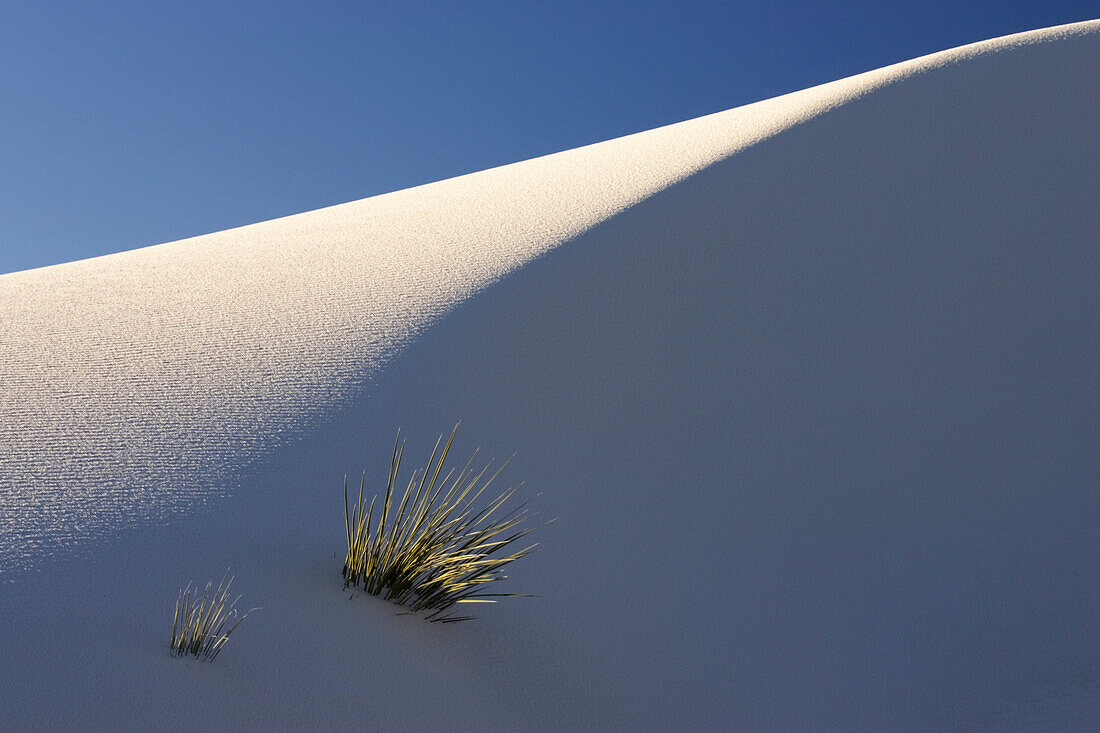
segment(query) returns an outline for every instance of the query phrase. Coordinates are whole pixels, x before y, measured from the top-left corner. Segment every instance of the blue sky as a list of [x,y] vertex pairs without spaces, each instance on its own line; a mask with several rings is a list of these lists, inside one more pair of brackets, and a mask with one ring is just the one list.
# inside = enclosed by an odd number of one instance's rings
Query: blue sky
[[309,2],[12,2],[0,3],[0,272],[9,272],[184,238],[417,185],[689,119],[969,42],[1100,16],[1100,2],[1053,0],[901,3],[877,2],[526,2]]

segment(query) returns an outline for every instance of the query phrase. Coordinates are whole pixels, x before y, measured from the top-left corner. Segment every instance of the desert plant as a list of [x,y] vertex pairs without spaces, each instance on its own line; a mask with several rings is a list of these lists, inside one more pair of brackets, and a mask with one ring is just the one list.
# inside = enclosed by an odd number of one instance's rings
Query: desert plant
[[527,594],[483,592],[488,583],[505,578],[501,568],[529,553],[534,545],[507,555],[501,552],[532,530],[518,528],[527,517],[526,502],[499,516],[498,512],[519,487],[508,489],[477,511],[474,504],[511,459],[507,460],[483,483],[492,462],[476,473],[470,469],[477,451],[455,477],[453,468],[441,479],[443,467],[458,428],[457,424],[440,452],[441,435],[426,466],[414,472],[399,501],[394,507],[396,481],[404,450],[399,431],[394,447],[385,494],[374,522],[375,495],[368,506],[364,506],[364,472],[356,504],[349,505],[346,475],[344,480],[345,522],[348,550],[343,569],[345,587],[362,585],[366,592],[407,607],[411,612],[430,611],[424,618],[445,623],[466,620],[472,617],[447,614],[457,604],[495,602],[494,598],[523,596]]
[[[172,632],[171,651],[176,656],[192,655],[207,662],[212,662],[224,646],[230,635],[240,624],[255,608],[239,616],[235,606],[241,596],[229,602],[229,589],[234,577],[228,577],[228,568],[216,589],[211,590],[212,582],[207,583],[200,596],[198,587],[190,584],[177,595]],[[232,621],[232,625],[224,629]]]

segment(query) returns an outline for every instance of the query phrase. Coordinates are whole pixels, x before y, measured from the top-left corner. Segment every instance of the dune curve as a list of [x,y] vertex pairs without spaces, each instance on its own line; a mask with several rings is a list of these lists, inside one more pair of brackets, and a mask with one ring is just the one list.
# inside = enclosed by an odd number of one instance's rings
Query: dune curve
[[402,344],[449,308],[516,268],[660,190],[751,145],[871,91],[934,68],[1029,43],[1041,43],[1091,31],[1091,25],[1077,25],[999,39],[947,51],[726,112],[590,146],[390,194],[178,242],[0,277],[0,385],[0,518],[4,547],[0,570],[26,562],[42,544],[67,543],[100,525],[131,520],[224,485],[226,473],[316,412],[334,404],[370,376]]
[[[508,681],[475,667],[461,683],[441,682],[430,669],[433,651],[403,645],[371,636],[394,681],[371,680],[393,699],[427,679],[439,697],[426,707],[427,727],[446,728],[448,705],[466,705],[497,727],[666,726],[913,729],[1025,725],[1057,690],[1090,690],[1100,649],[1088,637],[1090,521],[1095,518],[1094,388],[1088,276],[1095,273],[1097,102],[1087,80],[1098,64],[1098,21],[982,42],[688,122],[434,184],[185,241],[0,277],[0,571],[23,567],[83,537],[186,508],[233,485],[238,474],[288,493],[329,461],[354,470],[354,447],[337,437],[359,421],[376,419],[379,440],[403,421],[435,431],[457,416],[484,435],[507,435],[524,450],[534,474],[561,484],[549,508],[573,523],[558,535],[554,566],[532,564],[547,601],[503,616],[542,636],[464,637],[454,655],[484,654],[510,671]],[[303,726],[318,719],[350,726],[342,712],[291,709],[297,682],[316,695],[342,695],[337,669],[263,675],[280,657],[259,643],[234,684],[252,702],[218,712],[241,725],[281,714]],[[691,602],[638,587],[652,578],[687,585]],[[302,658],[351,660],[308,634]],[[301,616],[272,610],[269,624],[288,629]],[[631,490],[646,503],[613,521]],[[349,611],[308,607],[336,625]],[[30,720],[58,720],[29,702]],[[151,680],[173,679],[174,669],[153,667]]]

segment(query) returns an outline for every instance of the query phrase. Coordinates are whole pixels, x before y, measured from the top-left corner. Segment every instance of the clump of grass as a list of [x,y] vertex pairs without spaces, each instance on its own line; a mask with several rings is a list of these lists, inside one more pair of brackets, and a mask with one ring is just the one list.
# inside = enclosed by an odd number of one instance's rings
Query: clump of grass
[[177,656],[191,655],[208,662],[212,662],[224,646],[230,635],[255,608],[239,616],[235,606],[241,596],[229,602],[229,589],[234,577],[228,577],[228,569],[216,589],[211,590],[212,582],[208,582],[200,594],[198,587],[190,584],[178,593],[172,631],[171,652]]
[[441,478],[443,467],[458,428],[457,424],[440,453],[441,435],[426,466],[415,471],[395,507],[396,483],[405,445],[397,434],[385,493],[375,520],[376,495],[365,507],[363,493],[365,474],[361,482],[358,501],[349,506],[346,476],[344,481],[345,521],[348,550],[343,569],[345,588],[362,586],[365,591],[409,608],[411,612],[430,611],[424,618],[434,622],[455,622],[472,618],[448,613],[457,604],[496,602],[496,598],[521,596],[526,594],[488,593],[484,590],[491,582],[505,578],[502,568],[529,553],[533,546],[509,554],[502,552],[533,530],[519,527],[527,517],[526,502],[503,514],[498,512],[519,487],[508,489],[480,509],[474,509],[480,497],[509,461],[505,461],[484,483],[492,462],[476,473],[470,468],[477,451],[456,476],[453,469]]

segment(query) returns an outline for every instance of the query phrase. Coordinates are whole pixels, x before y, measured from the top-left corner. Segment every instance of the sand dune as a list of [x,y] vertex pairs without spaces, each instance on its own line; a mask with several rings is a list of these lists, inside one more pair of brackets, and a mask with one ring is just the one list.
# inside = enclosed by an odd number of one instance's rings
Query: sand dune
[[[0,579],[6,623],[3,724],[276,727],[568,728],[913,729],[1097,725],[1098,466],[1096,306],[1100,23],[1090,22],[987,41],[688,122],[421,187],[193,239],[0,277]],[[398,424],[422,447],[461,417],[467,443],[497,455],[520,451],[514,467],[557,521],[514,580],[542,598],[492,609],[476,624],[440,630],[339,592],[340,477],[382,464]],[[166,659],[159,645],[177,586],[233,563],[249,602],[264,607],[212,668]]]

